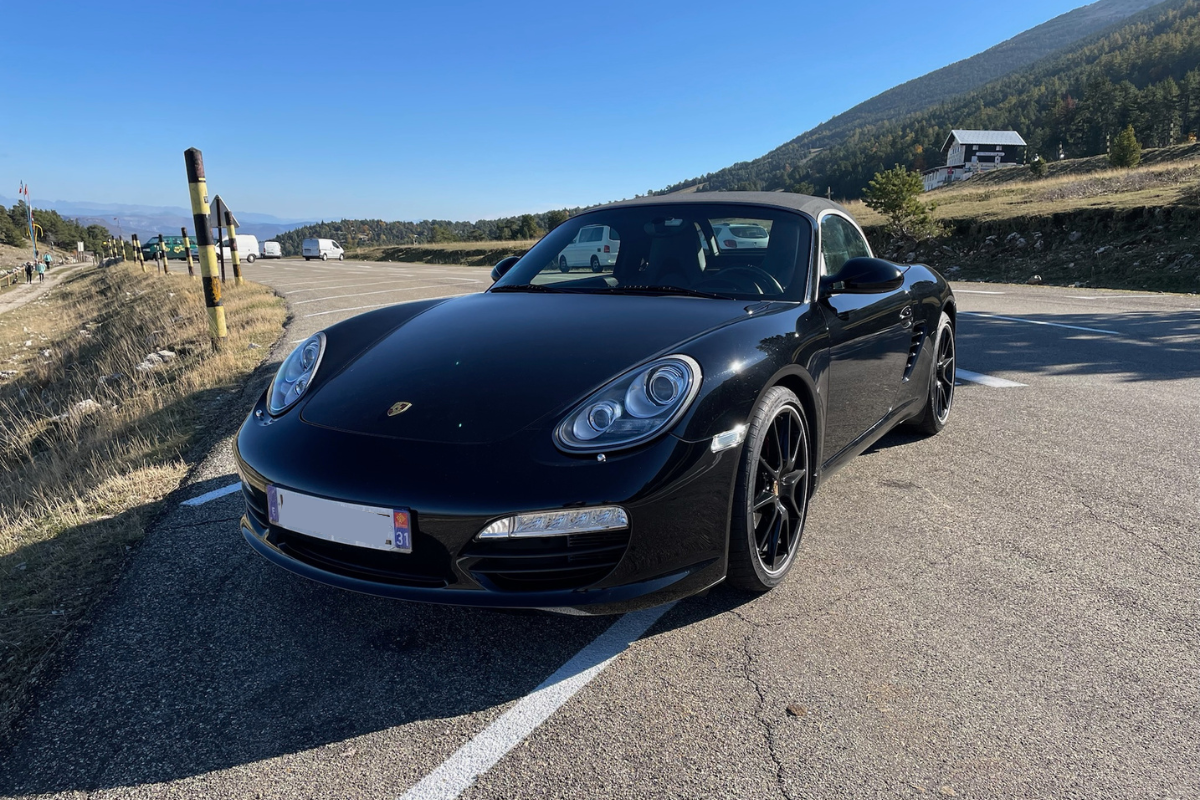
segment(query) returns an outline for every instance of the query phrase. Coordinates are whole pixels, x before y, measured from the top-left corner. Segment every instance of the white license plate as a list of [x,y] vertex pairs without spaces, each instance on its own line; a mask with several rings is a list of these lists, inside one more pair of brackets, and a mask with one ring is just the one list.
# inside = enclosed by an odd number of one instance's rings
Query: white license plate
[[412,552],[411,515],[408,509],[376,507],[319,498],[271,485],[267,487],[269,520],[272,524],[313,537],[348,545],[398,552]]

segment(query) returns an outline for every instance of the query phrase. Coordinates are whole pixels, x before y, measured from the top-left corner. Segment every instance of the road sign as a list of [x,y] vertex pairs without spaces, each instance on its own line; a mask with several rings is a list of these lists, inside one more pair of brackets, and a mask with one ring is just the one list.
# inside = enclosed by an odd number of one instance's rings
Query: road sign
[[80,241],[77,241],[76,249],[78,253],[84,253],[84,242]]
[[[217,212],[218,207],[223,211],[228,211],[232,217],[233,213],[226,202],[217,194],[212,201],[208,219],[210,230],[225,226],[225,219],[218,219]],[[233,225],[238,228],[240,224],[234,215],[233,220]]]

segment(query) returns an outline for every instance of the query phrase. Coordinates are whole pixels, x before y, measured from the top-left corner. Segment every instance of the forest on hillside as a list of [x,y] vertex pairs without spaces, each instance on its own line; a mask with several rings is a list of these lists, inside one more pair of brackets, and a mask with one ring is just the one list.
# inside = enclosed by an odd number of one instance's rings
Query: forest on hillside
[[1019,71],[933,107],[890,122],[859,126],[840,144],[812,153],[809,147],[790,143],[755,161],[746,162],[667,188],[664,193],[699,184],[703,190],[786,190],[856,199],[876,172],[900,164],[918,171],[945,163],[940,148],[952,129],[1013,129],[1028,141],[1027,158],[1037,154],[1049,159],[1104,154],[1107,141],[1127,125],[1133,125],[1143,146],[1164,146],[1185,141],[1200,132],[1200,0],[1170,0],[1131,17],[1125,23]]

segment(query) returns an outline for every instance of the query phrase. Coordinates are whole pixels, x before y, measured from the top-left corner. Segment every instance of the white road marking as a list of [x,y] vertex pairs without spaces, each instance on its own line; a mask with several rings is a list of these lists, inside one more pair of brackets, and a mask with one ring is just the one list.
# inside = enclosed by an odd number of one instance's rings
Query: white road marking
[[[335,288],[346,283],[343,281],[334,281],[332,285],[301,289],[284,289],[290,294],[320,291],[327,289]],[[398,280],[411,279],[420,280],[415,276],[398,276],[391,279],[367,282],[356,284],[353,288],[372,285],[393,284]]]
[[960,289],[954,290],[954,294],[972,294],[995,295],[1002,295],[1007,293],[1003,291],[968,290]]
[[960,369],[955,370],[956,377],[966,381],[996,388],[1009,388],[1024,387],[1027,385],[1001,378]]
[[198,506],[208,502],[228,495],[238,491],[241,485],[239,481],[227,486],[210,491],[200,496],[183,501],[180,505],[191,507]]
[[[395,301],[356,307],[335,309],[321,312],[317,312],[305,315],[306,318],[359,310],[378,308],[397,304],[406,301],[400,300]],[[443,283],[435,286],[419,287],[405,287],[413,290],[427,288],[447,288]],[[461,294],[465,292],[460,292],[456,294]],[[445,296],[455,296],[453,294]]]
[[1134,294],[1132,295],[1112,295],[1090,296],[1064,296],[1070,299],[1090,300],[1113,299],[1153,298],[1162,297],[1162,295],[1154,294]]
[[298,305],[340,298],[365,296],[427,288],[434,288],[438,286],[448,286],[453,284],[439,284],[430,286],[406,287],[402,286],[394,287],[389,289],[347,294],[325,296],[291,303],[291,305]]
[[505,755],[534,731],[575,694],[592,680],[670,609],[675,603],[626,614],[561,667],[528,695],[519,701],[490,725],[461,747],[436,769],[401,796],[400,800],[454,800]]
[[1031,324],[1064,328],[1095,333],[1115,335],[1121,336],[1123,333],[1117,331],[1078,326],[1019,318],[978,312],[965,312],[958,312],[963,315],[975,316],[984,318],[1020,322]]

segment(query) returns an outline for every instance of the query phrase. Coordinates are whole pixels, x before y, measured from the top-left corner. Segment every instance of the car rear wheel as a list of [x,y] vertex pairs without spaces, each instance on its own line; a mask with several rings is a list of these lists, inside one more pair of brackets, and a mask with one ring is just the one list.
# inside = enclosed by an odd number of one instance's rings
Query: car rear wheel
[[592,255],[591,260],[591,268],[594,273],[597,273],[601,271],[601,266],[598,257]]
[[569,272],[570,268],[566,259],[561,255],[559,259],[558,265],[560,272],[565,273]]
[[320,260],[325,261],[327,261],[328,257],[326,253],[322,253],[320,257]]
[[956,374],[956,354],[954,328],[947,313],[942,311],[936,333],[927,343],[933,345],[934,358],[931,368],[929,391],[922,413],[914,422],[916,429],[922,433],[932,435],[939,433],[946,426],[953,403]]
[[803,533],[811,484],[811,452],[808,423],[802,406],[794,393],[777,385],[768,390],[751,416],[741,458],[734,495],[727,581],[733,587],[761,592],[766,591],[781,583],[794,562]]
[[255,255],[251,254],[247,254],[247,263],[249,264],[253,264],[256,259]]

